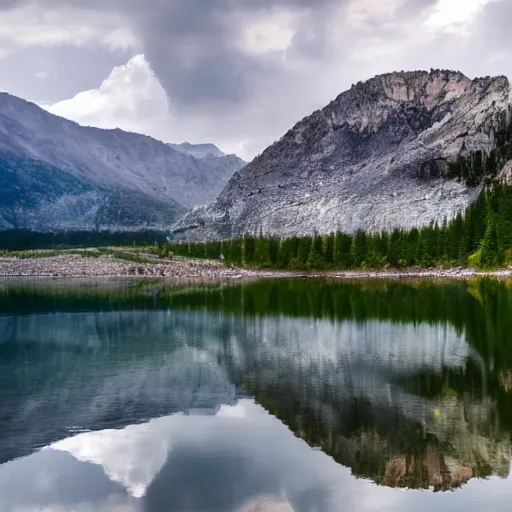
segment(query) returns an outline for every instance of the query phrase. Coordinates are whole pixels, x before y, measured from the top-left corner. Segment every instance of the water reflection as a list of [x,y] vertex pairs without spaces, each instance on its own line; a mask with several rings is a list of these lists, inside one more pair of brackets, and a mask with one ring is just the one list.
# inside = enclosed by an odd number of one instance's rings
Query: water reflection
[[[496,511],[510,494],[504,490],[510,467],[511,368],[507,334],[512,326],[512,292],[506,283],[487,281],[447,284],[283,282],[170,291],[157,288],[105,293],[97,290],[69,294],[62,303],[62,289],[6,290],[0,297],[0,397],[1,401],[0,510],[34,510],[36,506],[73,510],[167,510],[257,510],[263,501],[273,510],[372,510],[403,506],[427,510],[434,495],[408,493],[395,495],[393,488],[448,490],[465,485],[455,501],[448,496],[435,505],[449,511],[470,507],[480,491],[468,481],[492,477],[485,485]],[[25,501],[24,473],[38,482]],[[28,293],[31,299],[24,309],[21,298]],[[74,473],[85,488],[71,478]]]

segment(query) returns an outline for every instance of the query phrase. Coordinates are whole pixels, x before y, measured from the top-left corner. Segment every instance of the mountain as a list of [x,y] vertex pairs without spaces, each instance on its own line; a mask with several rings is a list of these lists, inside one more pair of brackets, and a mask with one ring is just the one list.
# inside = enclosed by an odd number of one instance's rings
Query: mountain
[[119,230],[154,229],[163,229],[185,211],[184,207],[170,198],[166,201],[153,198],[135,190],[125,190],[96,185],[85,180],[81,180],[55,167],[40,161],[5,154],[0,156],[0,229],[30,229],[36,231],[45,231],[84,230],[93,231],[101,229]]
[[213,144],[209,143],[203,144],[192,144],[188,142],[185,142],[181,144],[175,144],[169,143],[168,145],[174,149],[183,153],[194,157],[200,159],[209,156],[218,157],[222,157],[226,155],[218,147]]
[[510,121],[511,108],[510,85],[506,77],[470,79],[458,72],[434,70],[385,74],[353,86],[325,107],[299,122],[280,139],[244,168],[235,174],[215,202],[187,213],[172,229],[177,239],[226,238],[251,233],[289,235],[327,233],[338,230],[352,233],[360,229],[373,231],[398,227],[409,228],[452,217],[465,208],[478,196],[481,188],[450,178],[450,167],[462,156],[470,156],[480,151],[484,156],[496,147]]
[[190,207],[214,200],[230,177],[246,163],[234,156],[197,159],[150,137],[120,130],[106,130],[82,126],[51,114],[31,103],[4,93],[0,93],[0,182],[2,189],[0,200],[0,229],[19,228],[45,230],[78,229],[165,229]]

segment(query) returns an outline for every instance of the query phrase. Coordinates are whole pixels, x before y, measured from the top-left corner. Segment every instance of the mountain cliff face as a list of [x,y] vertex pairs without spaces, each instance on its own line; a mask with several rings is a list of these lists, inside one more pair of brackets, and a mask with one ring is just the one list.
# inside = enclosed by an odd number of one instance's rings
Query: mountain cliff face
[[448,177],[449,165],[460,156],[468,156],[477,151],[487,153],[496,146],[498,138],[510,121],[510,86],[506,77],[470,79],[458,72],[445,71],[385,74],[353,86],[324,108],[304,119],[241,171],[236,173],[214,203],[189,212],[172,228],[176,237],[185,239],[224,238],[251,233],[289,235],[333,232],[339,230],[350,233],[360,229],[371,231],[400,227],[409,228],[449,218],[469,205],[479,193],[479,189]]
[[0,94],[0,182],[3,186],[0,198],[0,229],[24,228],[41,230],[106,228],[115,229],[164,228],[176,220],[187,208],[213,200],[234,173],[246,163],[234,156],[212,157],[197,159],[149,137],[119,130],[107,130],[85,127],[53,115],[33,104],[7,94]]

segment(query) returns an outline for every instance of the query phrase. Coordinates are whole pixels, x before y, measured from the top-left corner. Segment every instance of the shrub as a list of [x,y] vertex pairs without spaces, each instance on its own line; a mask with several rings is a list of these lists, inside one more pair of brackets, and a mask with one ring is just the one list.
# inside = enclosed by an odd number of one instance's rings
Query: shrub
[[476,268],[478,269],[482,267],[482,251],[483,250],[479,249],[468,257],[468,266],[472,268]]

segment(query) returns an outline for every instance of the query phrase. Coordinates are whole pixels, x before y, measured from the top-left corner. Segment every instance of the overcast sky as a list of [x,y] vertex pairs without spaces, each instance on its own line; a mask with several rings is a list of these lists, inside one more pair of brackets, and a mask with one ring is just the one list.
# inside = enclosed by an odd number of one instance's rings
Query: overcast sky
[[300,119],[328,103],[353,83],[387,71],[440,68],[458,69],[471,77],[498,74],[512,76],[512,0],[0,0],[0,89],[35,102],[54,112],[84,124],[110,128],[116,127],[148,134],[167,142],[215,142],[221,149],[249,158],[262,151]]

